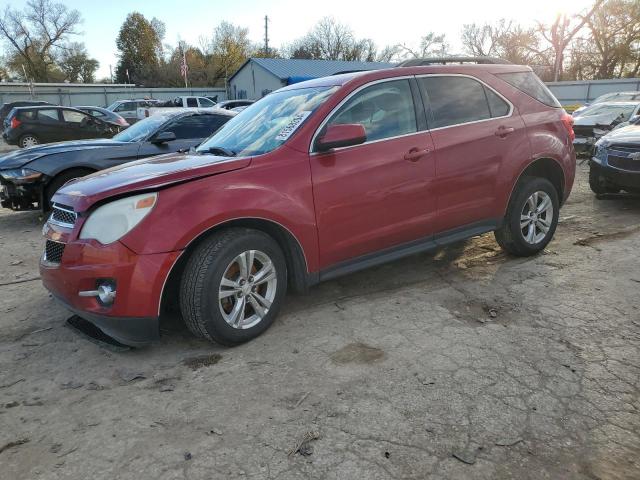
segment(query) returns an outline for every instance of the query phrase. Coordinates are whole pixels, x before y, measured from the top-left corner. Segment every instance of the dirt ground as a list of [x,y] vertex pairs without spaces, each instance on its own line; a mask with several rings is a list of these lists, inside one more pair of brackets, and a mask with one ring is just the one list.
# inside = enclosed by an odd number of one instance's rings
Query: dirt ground
[[265,335],[236,349],[221,348],[196,339],[176,322],[164,323],[162,341],[145,349],[116,351],[92,343],[64,324],[70,314],[54,302],[39,283],[37,265],[43,242],[37,213],[0,212],[0,479],[211,479],[215,478],[316,479],[640,479],[640,258],[640,198],[620,196],[597,200],[586,187],[586,168],[580,167],[577,187],[563,210],[555,239],[542,255],[524,260],[503,255],[490,235],[322,284],[305,296],[290,296],[279,319]]

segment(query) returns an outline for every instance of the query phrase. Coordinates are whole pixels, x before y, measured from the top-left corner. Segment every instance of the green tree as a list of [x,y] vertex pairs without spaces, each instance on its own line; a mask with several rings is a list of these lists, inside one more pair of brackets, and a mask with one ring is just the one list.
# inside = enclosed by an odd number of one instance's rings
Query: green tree
[[151,21],[147,20],[143,15],[137,12],[132,12],[127,17],[120,29],[116,42],[119,60],[116,70],[117,82],[124,83],[130,82],[139,84],[152,85],[160,63],[159,54],[162,49],[161,41],[163,33],[159,32],[158,25],[164,25],[155,20],[156,29]]
[[42,82],[56,80],[60,72],[56,65],[57,56],[70,37],[77,34],[77,26],[82,22],[78,10],[69,10],[63,3],[55,3],[50,0],[30,0],[22,12],[7,6],[0,20],[0,38],[3,38],[8,48],[7,57],[7,66],[20,77],[24,77],[23,67],[30,80]]
[[62,52],[58,64],[60,69],[64,74],[67,81],[74,83],[80,82],[85,83],[93,83],[95,79],[95,73],[99,66],[99,62],[89,57],[83,44],[77,43],[72,43]]

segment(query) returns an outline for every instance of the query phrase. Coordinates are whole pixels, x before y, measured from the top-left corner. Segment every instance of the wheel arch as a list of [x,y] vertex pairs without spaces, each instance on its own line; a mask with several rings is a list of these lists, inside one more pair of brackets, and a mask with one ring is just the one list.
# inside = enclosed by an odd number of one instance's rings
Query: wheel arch
[[171,269],[161,291],[159,313],[171,306],[172,300],[178,297],[169,294],[177,291],[182,273],[191,254],[201,243],[212,235],[226,229],[236,227],[249,228],[266,233],[276,241],[284,253],[287,266],[289,287],[294,291],[300,293],[306,292],[311,285],[315,283],[313,275],[309,274],[307,260],[302,245],[292,232],[282,225],[274,221],[261,218],[246,217],[229,220],[215,225],[202,232],[189,243]]
[[511,189],[505,209],[505,212],[508,204],[511,200],[518,184],[523,177],[528,176],[543,178],[549,180],[557,191],[560,205],[564,203],[565,185],[565,174],[560,162],[549,157],[541,157],[532,161],[525,166],[519,174],[513,183]]

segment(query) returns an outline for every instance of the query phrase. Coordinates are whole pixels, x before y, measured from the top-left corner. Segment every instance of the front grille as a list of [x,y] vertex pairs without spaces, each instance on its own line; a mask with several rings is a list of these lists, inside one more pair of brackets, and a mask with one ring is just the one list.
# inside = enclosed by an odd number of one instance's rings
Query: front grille
[[66,225],[70,226],[74,226],[78,215],[74,212],[73,208],[65,205],[54,203],[53,208],[51,219],[55,222]]
[[640,160],[634,160],[630,158],[613,155],[608,155],[608,164],[613,167],[629,171],[640,171]]
[[60,264],[61,262],[65,248],[65,244],[63,243],[47,240],[45,247],[45,259],[47,262]]

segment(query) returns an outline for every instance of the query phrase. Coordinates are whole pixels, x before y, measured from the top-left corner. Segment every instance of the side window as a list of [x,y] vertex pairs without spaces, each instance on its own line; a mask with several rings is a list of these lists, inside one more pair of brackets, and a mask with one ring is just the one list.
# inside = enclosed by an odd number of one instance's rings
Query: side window
[[68,123],[82,123],[82,121],[90,118],[86,114],[70,110],[62,110],[63,116],[64,121]]
[[222,125],[231,117],[226,117],[218,115],[193,115],[176,120],[162,131],[170,131],[174,133],[177,139],[183,139],[204,138],[208,137]]
[[196,98],[192,97],[187,97],[187,107],[198,107],[198,103]]
[[90,114],[96,117],[105,117],[106,115],[102,112],[98,110],[90,110]]
[[126,102],[121,104],[113,111],[118,112],[122,112],[135,111],[136,109],[136,103],[134,102]]
[[46,110],[39,110],[38,113],[38,119],[42,121],[47,123],[58,122],[60,121],[59,117],[58,110],[52,109],[48,109]]
[[378,140],[416,132],[417,128],[415,112],[411,90],[407,79],[383,82],[367,87],[357,93],[352,97],[336,112],[327,125],[346,124],[361,124],[365,129],[368,141]]
[[448,76],[432,76],[418,79],[422,84],[427,93],[428,98],[425,103],[429,104],[434,116],[432,128],[438,128],[492,118],[489,107],[484,87],[481,83],[468,77]]
[[36,111],[31,110],[29,111],[24,111],[20,112],[17,116],[18,116],[23,120],[32,120],[36,118]]
[[212,107],[216,104],[210,100],[205,98],[200,97],[202,98],[199,98],[200,106],[203,107]]
[[506,116],[509,112],[510,108],[509,104],[506,102],[492,90],[485,86],[484,88],[487,98],[491,115],[492,118]]

